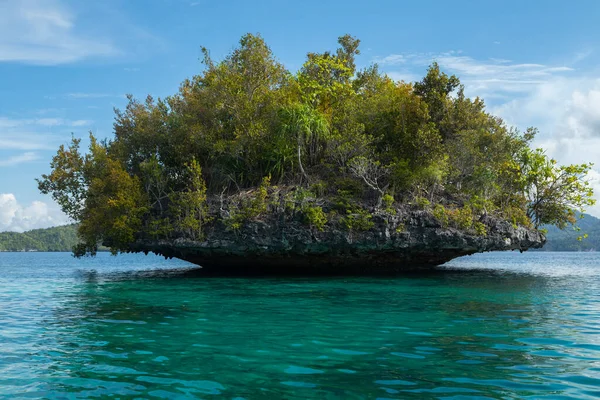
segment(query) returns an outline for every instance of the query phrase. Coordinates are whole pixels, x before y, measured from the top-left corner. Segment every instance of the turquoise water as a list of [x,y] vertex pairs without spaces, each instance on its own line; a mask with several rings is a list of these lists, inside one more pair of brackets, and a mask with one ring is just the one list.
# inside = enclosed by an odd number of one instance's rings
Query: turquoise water
[[32,253],[0,253],[0,398],[75,398],[112,396],[121,398],[328,399],[466,399],[503,398],[591,399],[600,397],[600,256],[593,253],[509,253],[480,255],[454,261],[448,268],[434,274],[368,278],[189,278],[186,263],[136,255],[77,260],[68,254]]

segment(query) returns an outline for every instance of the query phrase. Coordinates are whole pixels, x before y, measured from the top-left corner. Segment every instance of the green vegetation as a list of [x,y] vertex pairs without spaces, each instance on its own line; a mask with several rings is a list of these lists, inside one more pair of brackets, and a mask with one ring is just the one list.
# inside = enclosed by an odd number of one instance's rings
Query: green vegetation
[[68,225],[44,229],[39,229],[28,231],[23,233],[9,232],[0,232],[0,251],[48,251],[52,252],[71,251],[78,241],[77,234],[77,225]]
[[335,52],[310,53],[297,74],[286,70],[275,58],[261,37],[249,34],[242,37],[238,47],[222,61],[214,61],[204,49],[204,71],[182,83],[178,93],[164,99],[147,98],[143,103],[131,97],[125,110],[116,112],[114,138],[101,142],[92,137],[88,153],[81,152],[79,138],[60,148],[51,163],[51,172],[39,180],[40,191],[51,194],[69,216],[80,223],[76,255],[94,254],[101,242],[116,252],[125,251],[136,240],[203,239],[207,227],[222,224],[235,233],[248,221],[266,218],[278,211],[299,217],[317,232],[329,226],[354,231],[372,229],[374,213],[395,215],[398,207],[412,207],[432,213],[442,225],[486,235],[486,215],[533,228],[549,224],[563,228],[576,222],[575,214],[593,203],[592,191],[585,178],[592,164],[561,166],[529,145],[537,132],[533,127],[522,134],[485,110],[484,100],[467,98],[458,77],[445,75],[434,62],[423,79],[415,83],[397,82],[379,72],[376,64],[358,72],[354,60],[359,53],[359,40],[348,35],[338,38],[339,48]]

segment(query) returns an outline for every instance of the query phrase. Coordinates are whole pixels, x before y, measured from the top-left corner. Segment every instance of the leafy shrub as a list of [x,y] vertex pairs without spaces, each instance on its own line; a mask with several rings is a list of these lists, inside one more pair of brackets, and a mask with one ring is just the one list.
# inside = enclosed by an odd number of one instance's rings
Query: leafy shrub
[[323,231],[326,224],[328,222],[327,217],[323,210],[321,206],[307,206],[303,208],[303,212],[310,225],[314,227],[320,231]]
[[449,218],[446,209],[443,205],[439,204],[436,204],[434,208],[433,213],[434,217],[438,220],[443,227],[448,227],[449,223]]
[[267,176],[263,178],[263,179],[257,191],[255,196],[252,197],[249,203],[246,208],[246,213],[249,218],[254,218],[267,211],[267,206],[268,190],[270,186],[271,176]]
[[466,230],[470,229],[473,225],[473,216],[472,209],[468,206],[462,208],[450,209],[446,209],[450,225],[462,230]]
[[443,227],[454,227],[463,230],[468,230],[473,228],[473,214],[472,209],[468,206],[461,208],[449,209],[438,203],[434,208],[433,213],[434,217],[438,220]]
[[339,189],[336,196],[333,199],[333,207],[339,211],[344,212],[349,209],[353,209],[355,206],[355,202],[353,196],[351,192],[347,190],[343,190]]
[[154,217],[147,220],[145,229],[149,237],[155,240],[167,238],[172,233],[173,229],[169,218],[158,218]]
[[428,208],[431,204],[431,202],[427,199],[426,198],[421,196],[417,196],[416,198],[415,196],[414,202],[419,208],[424,209]]
[[322,197],[327,193],[328,185],[325,181],[320,181],[310,186],[310,191],[319,197]]
[[396,215],[396,211],[393,207],[394,202],[395,200],[393,196],[389,194],[385,194],[382,198],[382,202],[384,207],[385,212],[390,213],[388,214]]
[[229,214],[223,221],[229,230],[239,230],[244,222],[254,219],[267,212],[268,206],[268,192],[270,185],[271,176],[263,177],[260,187],[248,197],[241,200],[241,206],[236,206],[234,205],[230,207]]
[[385,194],[382,198],[383,205],[387,208],[391,208],[393,205],[394,201],[395,201],[393,196],[389,194]]
[[472,195],[467,204],[472,208],[474,214],[480,215],[485,213],[489,213],[495,210],[497,208],[492,201],[476,195]]
[[341,221],[345,228],[351,231],[367,231],[374,227],[374,222],[372,222],[372,215],[368,211],[360,209],[353,210],[347,210],[347,216],[342,217]]
[[348,177],[342,177],[344,178],[339,178],[334,181],[334,186],[338,191],[344,191],[348,193],[353,197],[359,197],[363,195],[365,190],[364,186],[362,182],[356,179]]
[[521,208],[513,206],[508,206],[510,207],[506,207],[503,213],[505,218],[511,222],[514,228],[517,228],[518,226],[531,227],[532,223],[530,219],[527,215],[525,211]]
[[482,236],[487,236],[487,229],[486,225],[478,221],[474,223],[474,228],[477,235]]
[[232,206],[229,210],[229,215],[222,220],[228,230],[236,231],[240,229],[247,218],[241,210],[237,206]]

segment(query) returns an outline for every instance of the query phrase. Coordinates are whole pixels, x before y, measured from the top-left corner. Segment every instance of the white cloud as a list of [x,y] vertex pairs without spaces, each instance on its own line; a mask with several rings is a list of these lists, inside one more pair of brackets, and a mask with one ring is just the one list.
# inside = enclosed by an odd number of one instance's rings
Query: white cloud
[[59,0],[12,0],[0,2],[0,61],[47,65],[54,65],[74,62],[91,57],[113,56],[119,53],[116,47],[107,39],[94,35],[87,36],[80,31],[83,24],[77,24],[77,16],[65,5]]
[[0,167],[14,166],[36,160],[40,158],[38,154],[34,152],[26,152],[19,155],[9,157],[5,159],[0,158]]
[[54,205],[49,205],[40,201],[35,201],[28,205],[23,205],[18,202],[14,194],[10,193],[0,194],[0,231],[12,231],[21,232],[33,229],[42,228],[65,224],[69,222],[68,218]]

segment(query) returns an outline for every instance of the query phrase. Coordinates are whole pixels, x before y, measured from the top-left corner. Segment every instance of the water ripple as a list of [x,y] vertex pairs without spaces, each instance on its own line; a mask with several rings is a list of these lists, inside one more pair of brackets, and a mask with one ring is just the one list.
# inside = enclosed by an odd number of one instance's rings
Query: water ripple
[[109,257],[101,254],[97,259],[75,260],[67,254],[0,254],[0,398],[82,398],[86,397],[145,398],[200,398],[249,399],[258,398],[321,399],[419,398],[474,399],[482,398],[589,399],[600,398],[600,256],[589,254],[504,253],[470,257],[455,261],[436,273],[395,277],[211,279],[194,278],[189,265],[165,260],[140,256]]

